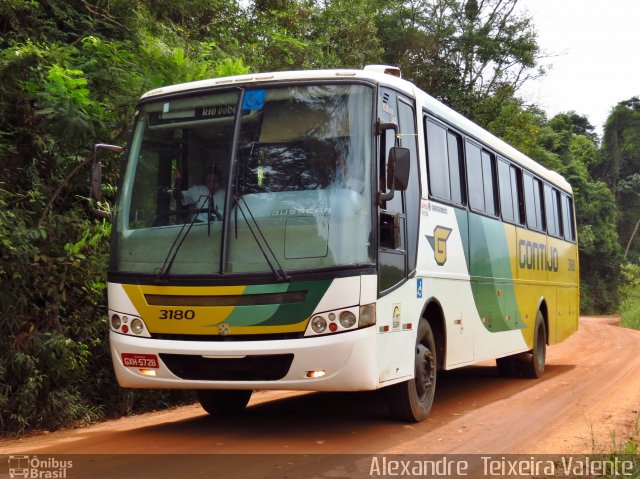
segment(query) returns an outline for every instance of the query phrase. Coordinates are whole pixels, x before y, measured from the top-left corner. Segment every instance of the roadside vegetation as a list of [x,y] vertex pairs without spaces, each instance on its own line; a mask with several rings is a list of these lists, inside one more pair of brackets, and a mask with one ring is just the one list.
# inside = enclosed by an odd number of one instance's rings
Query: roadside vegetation
[[[626,477],[639,478],[640,476],[640,414],[638,414],[628,437],[621,440],[621,441],[616,438],[614,434],[611,439],[611,446],[609,451],[607,454],[609,460],[615,460],[616,458],[620,461],[633,462],[633,474]],[[606,477],[615,478],[620,477],[620,475],[611,475]]]
[[[574,187],[580,245],[582,312],[617,312],[619,289],[625,324],[638,326],[640,239],[640,99],[627,99],[614,107],[600,139],[585,117],[572,111],[549,118],[538,106],[526,104],[517,94],[523,83],[544,74],[545,52],[540,51],[531,19],[513,9],[518,0],[425,0],[419,3],[402,0],[184,0],[106,1],[93,0],[7,0],[0,3],[0,279],[0,435],[12,435],[35,429],[49,429],[166,406],[189,398],[180,392],[122,390],[115,383],[109,355],[105,296],[110,224],[87,215],[88,167],[93,143],[125,144],[137,98],[146,91],[163,85],[248,72],[317,68],[360,67],[373,63],[398,64],[407,78],[543,164],[565,175]],[[105,209],[114,201],[120,164],[114,158],[103,166]]]
[[621,268],[620,306],[621,322],[622,326],[635,329],[640,329],[640,264],[624,263]]

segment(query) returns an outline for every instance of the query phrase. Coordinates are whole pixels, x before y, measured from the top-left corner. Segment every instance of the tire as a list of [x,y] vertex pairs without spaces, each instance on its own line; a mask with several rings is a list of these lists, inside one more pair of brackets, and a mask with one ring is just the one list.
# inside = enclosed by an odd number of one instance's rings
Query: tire
[[252,390],[197,390],[197,396],[201,406],[205,411],[211,415],[232,415],[242,413],[245,409],[252,394]]
[[399,420],[411,422],[419,422],[427,418],[433,403],[436,385],[437,369],[437,362],[435,342],[431,328],[427,321],[422,319],[419,324],[415,350],[414,371],[414,378],[404,382],[387,387],[387,402],[391,416]]
[[521,361],[519,365],[523,375],[525,378],[536,379],[541,377],[545,369],[546,353],[547,331],[542,313],[539,310],[536,315],[533,349]]

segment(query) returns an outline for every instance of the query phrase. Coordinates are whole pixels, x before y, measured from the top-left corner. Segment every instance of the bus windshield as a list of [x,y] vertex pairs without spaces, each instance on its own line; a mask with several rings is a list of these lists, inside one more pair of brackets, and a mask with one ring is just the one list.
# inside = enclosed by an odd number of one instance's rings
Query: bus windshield
[[143,103],[139,108],[118,204],[112,255],[111,271],[154,274],[167,269],[169,263],[172,275],[268,272],[274,262],[286,271],[369,265],[373,264],[371,168],[372,162],[373,89],[369,86],[350,84],[316,84],[207,93]]

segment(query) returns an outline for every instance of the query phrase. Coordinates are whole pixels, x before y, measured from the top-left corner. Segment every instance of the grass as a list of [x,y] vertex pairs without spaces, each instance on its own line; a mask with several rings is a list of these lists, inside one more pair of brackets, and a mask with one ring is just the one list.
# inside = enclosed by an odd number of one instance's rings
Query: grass
[[639,460],[640,462],[640,414],[638,414],[636,418],[635,423],[630,433],[630,437],[622,442],[617,442],[615,435],[612,435],[612,441],[610,454],[615,455],[633,455],[638,457],[637,465],[640,465]]
[[621,326],[634,329],[640,329],[640,300],[629,299],[622,304],[621,309]]
[[[638,414],[629,437],[619,442],[613,433],[610,450],[608,456],[612,458],[618,457],[625,460],[631,459],[634,463],[634,472],[632,478],[640,478],[640,414]],[[620,309],[621,319],[621,326],[628,328],[640,330],[640,299],[637,292],[623,302]]]
[[[634,466],[631,475],[625,476],[631,479],[636,479],[640,478],[640,413],[636,417],[635,423],[630,433],[630,437],[621,442],[617,442],[615,435],[612,435],[611,449],[607,457],[611,460],[618,458],[622,461],[632,461]],[[611,477],[620,477],[618,476],[608,476]]]

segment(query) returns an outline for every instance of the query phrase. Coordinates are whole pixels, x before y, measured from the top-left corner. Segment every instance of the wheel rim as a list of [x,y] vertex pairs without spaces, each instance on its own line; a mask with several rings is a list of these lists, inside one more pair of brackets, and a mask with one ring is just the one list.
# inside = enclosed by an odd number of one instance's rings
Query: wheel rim
[[433,388],[435,377],[435,370],[434,357],[431,351],[424,345],[420,343],[417,345],[415,362],[416,364],[416,379],[415,377],[416,391],[418,396],[421,401],[425,399]]

